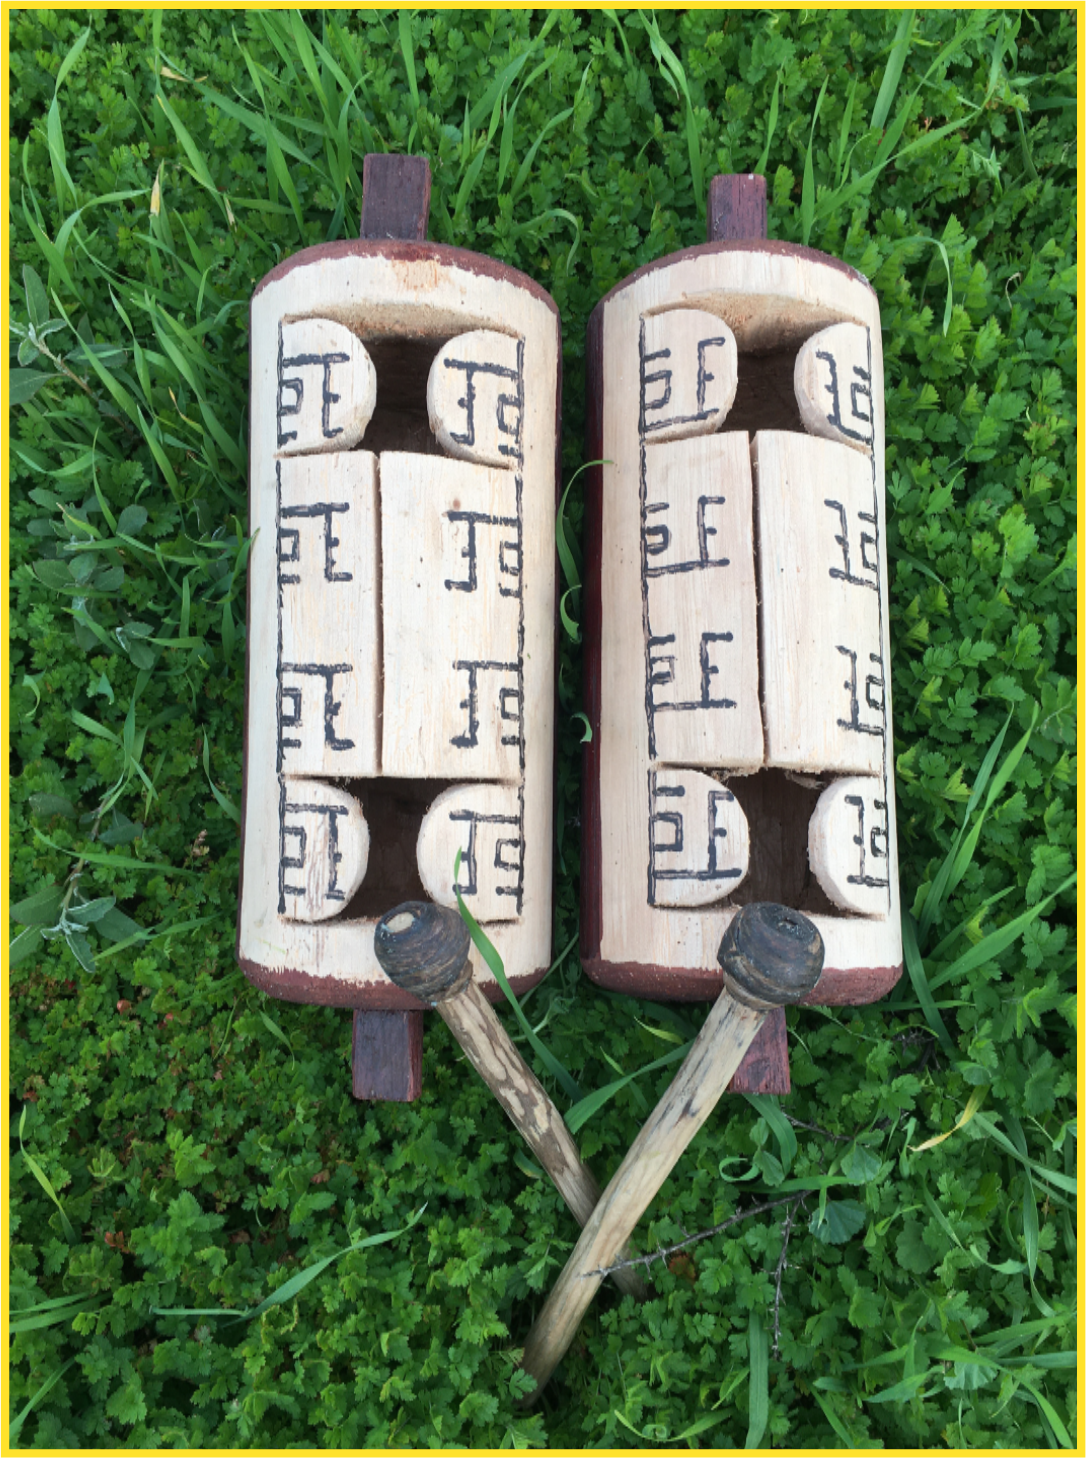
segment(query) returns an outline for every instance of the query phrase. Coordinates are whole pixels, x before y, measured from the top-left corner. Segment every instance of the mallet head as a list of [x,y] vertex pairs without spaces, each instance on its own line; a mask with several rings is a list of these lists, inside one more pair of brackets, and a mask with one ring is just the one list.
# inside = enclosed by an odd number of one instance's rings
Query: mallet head
[[440,1003],[458,994],[471,981],[471,967],[469,962],[470,936],[467,926],[456,911],[419,900],[400,904],[382,917],[374,932],[375,955],[383,971],[397,987],[431,1006]]
[[724,974],[725,987],[734,998],[752,1008],[763,1009],[798,1003],[814,989],[822,973],[824,957],[824,945],[819,931],[808,918],[796,910],[775,903],[751,903],[740,908],[723,935],[717,957]]

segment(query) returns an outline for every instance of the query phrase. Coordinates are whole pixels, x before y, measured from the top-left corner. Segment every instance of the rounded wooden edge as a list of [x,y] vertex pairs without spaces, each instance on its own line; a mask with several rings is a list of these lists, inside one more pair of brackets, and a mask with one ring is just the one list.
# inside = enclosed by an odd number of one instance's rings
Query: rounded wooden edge
[[268,285],[283,278],[296,268],[331,259],[358,257],[384,257],[403,262],[433,261],[446,267],[459,269],[482,277],[508,281],[544,303],[560,319],[558,306],[546,290],[529,276],[503,263],[472,251],[448,245],[415,241],[344,239],[310,246],[284,259],[264,276],[252,291],[251,304]]
[[[720,970],[671,968],[633,963],[614,963],[598,957],[581,959],[583,969],[594,982],[609,990],[637,997],[681,1002],[712,1001],[718,997],[724,986]],[[880,1000],[891,990],[903,973],[902,963],[895,966],[849,969],[825,968],[814,990],[801,1000],[801,1005],[836,1006],[858,1006]]]
[[[259,990],[284,1001],[333,1007],[378,1011],[430,1011],[434,1006],[405,993],[390,983],[353,984],[312,975],[296,969],[272,969],[239,955],[236,959],[249,981]],[[516,995],[527,993],[546,974],[547,966],[541,966],[530,973],[510,978],[509,982]],[[491,1003],[502,1002],[504,997],[497,983],[476,984]]]
[[618,283],[598,302],[590,316],[590,324],[610,301],[647,274],[700,256],[732,252],[768,253],[779,256],[796,258],[828,266],[867,288],[878,302],[878,296],[871,282],[860,272],[836,257],[803,245],[775,239],[742,239],[700,244],[668,254],[659,259],[641,266]]
[[[583,629],[583,706],[591,732],[582,749],[580,880],[580,954],[584,966],[599,958],[603,924],[601,850],[602,828],[600,797],[601,756],[600,743],[602,708],[601,675],[602,634],[603,466],[595,463],[586,469],[584,482],[583,555],[584,565],[582,599]],[[599,463],[603,447],[603,318],[598,308],[589,318],[586,337],[585,460]]]

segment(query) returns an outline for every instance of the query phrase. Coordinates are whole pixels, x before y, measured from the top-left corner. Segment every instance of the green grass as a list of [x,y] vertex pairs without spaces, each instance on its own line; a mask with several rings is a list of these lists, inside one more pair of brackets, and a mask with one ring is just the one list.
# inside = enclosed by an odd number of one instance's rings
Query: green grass
[[[1062,12],[95,12],[11,11],[11,762],[12,1422],[33,1447],[837,1446],[1045,1448],[1075,1441],[1075,401],[1076,369],[1075,16]],[[518,1347],[577,1235],[572,1220],[438,1020],[427,1022],[424,1096],[415,1106],[358,1107],[348,1093],[349,1017],[260,996],[234,964],[245,628],[247,301],[261,275],[299,247],[356,232],[366,150],[425,152],[434,169],[430,236],[505,259],[548,287],[563,314],[564,480],[554,973],[505,1018],[605,1178],[627,1150],[703,1012],[602,994],[581,976],[575,959],[580,698],[579,601],[585,321],[598,298],[638,265],[703,239],[706,182],[716,171],[766,171],[771,235],[824,248],[865,272],[880,294],[886,360],[888,529],[897,794],[908,973],[880,1005],[790,1013],[793,1096],[722,1102],[636,1233],[644,1252],[724,1228],[653,1266],[654,1299],[642,1308],[602,1290],[539,1409],[519,1409]]]

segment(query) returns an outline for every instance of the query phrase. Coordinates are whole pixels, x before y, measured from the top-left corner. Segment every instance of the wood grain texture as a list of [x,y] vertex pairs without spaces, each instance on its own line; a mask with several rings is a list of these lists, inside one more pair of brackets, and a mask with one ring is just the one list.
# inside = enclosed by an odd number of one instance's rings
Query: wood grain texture
[[872,445],[872,384],[867,331],[857,324],[838,324],[819,332],[806,342],[797,354],[794,370],[794,390],[804,427],[811,434],[842,443],[865,453]]
[[759,503],[760,653],[768,668],[762,683],[768,763],[798,772],[883,774],[888,727],[885,702],[884,593],[881,588],[877,548],[876,504],[870,460],[841,443],[787,432],[760,432],[752,443]]
[[643,319],[641,347],[645,362],[643,402],[643,426],[646,438],[656,442],[712,433],[721,427],[735,399],[737,384],[737,352],[735,335],[720,319],[704,310],[677,308]]
[[[470,1060],[550,1176],[578,1223],[583,1227],[590,1218],[600,1196],[599,1186],[581,1155],[556,1106],[521,1057],[485,997],[473,983],[460,992],[438,1003],[437,1010]],[[614,1274],[619,1289],[640,1299],[646,1295],[643,1281],[632,1269]]]
[[366,154],[363,163],[363,197],[360,224],[360,238],[368,240],[395,240],[421,241],[426,239],[431,189],[431,174],[428,159],[397,154]]
[[422,1085],[423,1013],[356,1009],[353,1018],[352,1043],[352,1091],[356,1099],[411,1103],[420,1096]]
[[278,394],[276,412],[278,450],[284,457],[309,452],[343,452],[355,449],[369,424],[376,402],[377,381],[373,363],[364,345],[349,329],[331,319],[310,318],[303,320],[282,320],[279,329]]
[[[524,849],[521,837],[522,816],[520,790],[516,785],[483,784],[452,786],[437,797],[424,818],[418,837],[417,862],[422,883],[428,895],[442,907],[456,908],[458,892],[478,922],[487,924],[517,920],[523,895]],[[455,883],[452,875],[458,850],[461,854],[460,870]]]
[[822,793],[809,824],[809,856],[812,872],[830,900],[843,910],[865,916],[884,917],[889,911],[888,862],[886,809],[880,777],[857,777],[838,779]]
[[275,464],[278,534],[275,605],[278,612],[279,718],[281,768],[284,773],[343,778],[378,774],[380,759],[378,710],[380,705],[378,515],[376,459],[370,452],[355,450],[279,460]]
[[662,907],[698,907],[720,902],[742,883],[749,864],[749,838],[746,817],[732,792],[715,779],[694,769],[659,768],[651,773],[650,806],[651,822],[650,903]]
[[727,432],[644,446],[643,613],[645,619],[651,763],[678,766],[724,766],[740,771],[758,768],[765,758],[760,699],[751,459],[746,433]]
[[767,1013],[763,1023],[726,1088],[729,1094],[766,1093],[788,1095],[791,1091],[785,1009],[779,1008]]
[[283,776],[281,799],[281,818],[283,849],[281,857],[280,912],[284,917],[305,922],[321,922],[342,912],[365,876],[370,842],[368,825],[356,800],[336,786],[324,782]]
[[565,1267],[526,1339],[522,1366],[538,1383],[528,1402],[536,1401],[572,1340],[581,1319],[603,1279],[603,1269],[610,1265],[690,1142],[712,1112],[762,1023],[764,1013],[743,1006],[724,993],[714,1004],[701,1031],[678,1072],[597,1203]]
[[515,472],[444,458],[386,452],[381,459],[383,597],[383,704],[382,769],[387,775],[519,781],[526,744],[522,714],[525,674],[523,581],[539,579],[550,567],[551,543],[524,538],[522,480]]
[[707,241],[712,243],[729,240],[754,240],[767,238],[766,178],[758,174],[719,174],[710,179],[707,212]]
[[477,330],[454,338],[439,350],[428,375],[427,400],[430,426],[440,445],[453,456],[487,465],[512,469],[521,463],[521,417],[524,396],[523,343],[518,337],[491,330]]
[[[594,739],[586,746],[582,818],[582,958],[588,974],[614,988],[660,997],[709,997],[721,985],[712,963],[717,944],[734,910],[728,902],[703,909],[650,908],[642,866],[649,863],[649,818],[642,790],[654,765],[647,739],[644,694],[647,681],[642,584],[643,515],[639,485],[639,322],[679,306],[713,312],[737,338],[739,382],[724,431],[751,435],[779,417],[798,435],[802,428],[793,380],[796,355],[807,339],[840,322],[862,326],[871,337],[874,451],[867,457],[870,493],[875,472],[878,546],[867,554],[885,582],[882,367],[878,311],[870,285],[846,265],[807,249],[769,241],[761,243],[723,242],[684,251],[638,271],[612,291],[591,317],[587,343],[588,457],[614,462],[586,472],[585,699]],[[826,969],[812,1001],[868,1001],[883,994],[901,973],[901,947],[896,914],[878,920],[841,916],[806,870],[806,819],[819,793],[783,783],[783,796],[795,795],[797,813],[774,822],[775,833],[788,831],[788,870],[782,865],[781,890],[774,895],[773,837],[765,838],[747,808],[745,785],[771,773],[771,764],[742,774],[722,755],[716,767],[748,814],[753,874],[758,857],[762,897],[800,896],[826,943]],[[892,892],[897,909],[897,867],[892,804],[888,805]],[[816,448],[826,444],[804,433],[799,440]],[[745,377],[757,381],[757,395],[745,391]],[[794,882],[793,852],[799,857],[800,879]],[[772,397],[774,410],[760,414],[765,397]],[[729,901],[744,901],[743,882]],[[755,523],[759,520],[761,492],[756,491]],[[886,615],[877,629],[886,644]],[[819,526],[809,515],[809,534]]]
[[535,1400],[572,1340],[579,1321],[607,1269],[687,1147],[710,1114],[758,1032],[768,1009],[798,1000],[818,982],[823,956],[822,940],[814,924],[802,914],[777,904],[753,903],[741,910],[725,933],[717,955],[727,983],[683,1063],[601,1197],[563,1271],[526,1339],[522,1367],[536,1379]]

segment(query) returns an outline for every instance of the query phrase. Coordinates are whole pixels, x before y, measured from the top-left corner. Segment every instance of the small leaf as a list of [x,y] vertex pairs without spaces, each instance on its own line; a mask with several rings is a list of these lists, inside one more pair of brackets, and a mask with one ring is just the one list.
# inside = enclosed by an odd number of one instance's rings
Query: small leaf
[[34,572],[36,577],[48,588],[54,591],[72,590],[75,586],[70,567],[68,563],[57,559],[42,559],[34,564]]
[[27,403],[46,383],[57,378],[56,374],[33,369],[11,369],[8,376],[9,384],[9,405],[17,405]]
[[113,593],[123,585],[125,578],[124,568],[119,565],[114,565],[105,568],[98,573],[93,582],[93,586],[96,590]]
[[40,943],[43,935],[41,929],[37,926],[27,926],[9,943],[9,967],[14,967],[29,960],[40,948]]
[[[136,504],[130,504],[123,509],[118,519],[117,528],[118,535],[133,536],[139,532],[148,520],[148,513],[145,508]],[[130,629],[135,625],[129,624]]]
[[94,953],[84,932],[77,930],[65,931],[65,940],[74,957],[83,969],[91,974],[95,971]]
[[32,926],[51,926],[55,924],[59,914],[64,892],[62,887],[51,885],[41,888],[29,897],[11,906],[9,910],[12,918],[16,923]]
[[879,1158],[862,1145],[854,1144],[842,1159],[842,1170],[847,1179],[854,1184],[864,1184],[872,1180],[878,1175],[881,1163]]
[[129,938],[146,936],[145,929],[124,913],[113,907],[95,922],[95,929],[99,936],[110,943],[119,942]]
[[39,275],[30,265],[24,265],[22,276],[30,320],[36,331],[48,321],[50,312],[48,293]]
[[829,1244],[841,1245],[857,1234],[865,1225],[867,1217],[864,1206],[853,1200],[828,1200],[824,1211],[814,1213],[809,1222],[809,1229],[816,1239]]
[[65,796],[43,792],[36,792],[29,797],[29,804],[36,814],[44,816],[61,815],[70,818],[75,816],[76,812],[73,803]]
[[94,924],[101,920],[116,904],[116,898],[111,896],[97,899],[78,906],[70,905],[64,915],[66,923],[73,924],[79,927],[86,927]]

